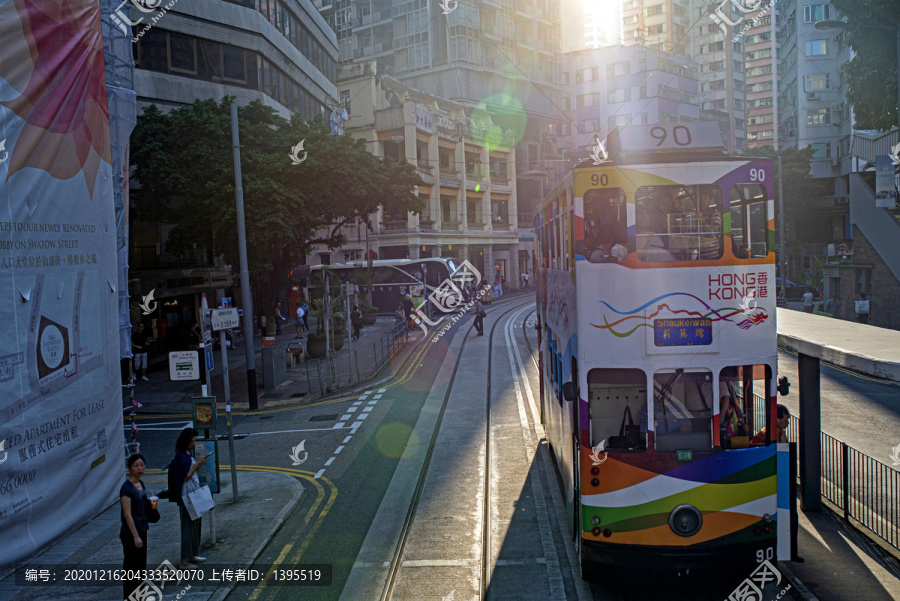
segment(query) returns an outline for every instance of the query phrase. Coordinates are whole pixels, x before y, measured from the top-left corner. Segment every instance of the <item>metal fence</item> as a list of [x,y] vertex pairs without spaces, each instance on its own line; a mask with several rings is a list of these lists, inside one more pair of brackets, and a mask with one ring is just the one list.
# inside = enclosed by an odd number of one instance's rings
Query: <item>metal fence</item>
[[[852,447],[827,433],[821,432],[821,496],[841,510],[845,520],[853,518],[892,547],[900,550],[900,471]],[[765,409],[764,398],[754,393],[753,421],[760,426],[765,425]],[[797,442],[799,438],[799,420],[797,416],[791,415],[787,431],[788,440]]]
[[405,324],[401,323],[394,326],[377,339],[363,343],[351,342],[349,347],[342,347],[340,351],[332,352],[328,357],[318,358],[308,358],[304,361],[305,371],[309,392],[334,392],[360,383],[374,376],[411,340]]

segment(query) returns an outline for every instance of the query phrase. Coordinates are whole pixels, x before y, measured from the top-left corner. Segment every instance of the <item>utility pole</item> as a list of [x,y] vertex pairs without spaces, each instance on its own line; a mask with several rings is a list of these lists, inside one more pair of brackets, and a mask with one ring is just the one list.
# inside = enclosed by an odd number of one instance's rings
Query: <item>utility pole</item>
[[779,266],[781,286],[781,297],[785,298],[786,266],[786,255],[784,229],[784,209],[783,186],[783,178],[782,155],[777,156],[778,174],[778,201],[779,213],[778,217],[779,223]]
[[245,334],[245,350],[249,403],[249,409],[254,410],[258,409],[258,403],[253,335],[254,331],[252,301],[249,277],[242,182],[241,170],[237,104],[232,100],[231,105],[231,119],[235,182],[236,217],[239,249],[240,275],[243,312],[243,327]]

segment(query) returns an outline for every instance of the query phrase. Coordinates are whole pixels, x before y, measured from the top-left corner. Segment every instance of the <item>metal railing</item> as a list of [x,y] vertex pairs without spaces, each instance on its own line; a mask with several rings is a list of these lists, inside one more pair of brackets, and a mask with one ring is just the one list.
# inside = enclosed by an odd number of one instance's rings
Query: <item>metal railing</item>
[[360,383],[374,376],[411,340],[405,323],[398,323],[373,342],[353,342],[351,351],[345,347],[331,353],[328,357],[316,358],[307,358],[304,363],[309,392],[334,392]]

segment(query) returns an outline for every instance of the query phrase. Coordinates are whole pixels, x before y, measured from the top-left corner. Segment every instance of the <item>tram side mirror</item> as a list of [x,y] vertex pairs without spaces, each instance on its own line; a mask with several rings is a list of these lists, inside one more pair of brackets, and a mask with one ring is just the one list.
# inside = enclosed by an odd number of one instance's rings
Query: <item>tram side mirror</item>
[[789,395],[790,384],[787,377],[781,377],[778,381],[777,391],[783,396]]
[[563,396],[566,401],[574,401],[576,398],[576,390],[574,382],[567,382],[562,385],[562,390]]

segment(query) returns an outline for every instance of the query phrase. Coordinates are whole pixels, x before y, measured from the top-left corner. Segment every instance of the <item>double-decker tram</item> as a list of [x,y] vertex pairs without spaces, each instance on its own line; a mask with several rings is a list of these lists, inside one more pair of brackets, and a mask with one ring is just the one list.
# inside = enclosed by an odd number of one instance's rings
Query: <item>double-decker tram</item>
[[628,588],[646,584],[648,572],[658,570],[688,579],[733,571],[749,574],[759,562],[790,559],[789,445],[777,442],[775,379],[776,367],[775,284],[773,236],[773,173],[771,161],[725,156],[716,123],[630,127],[609,134],[609,160],[581,162],[545,197],[535,216],[542,416],[561,476],[584,578]]

